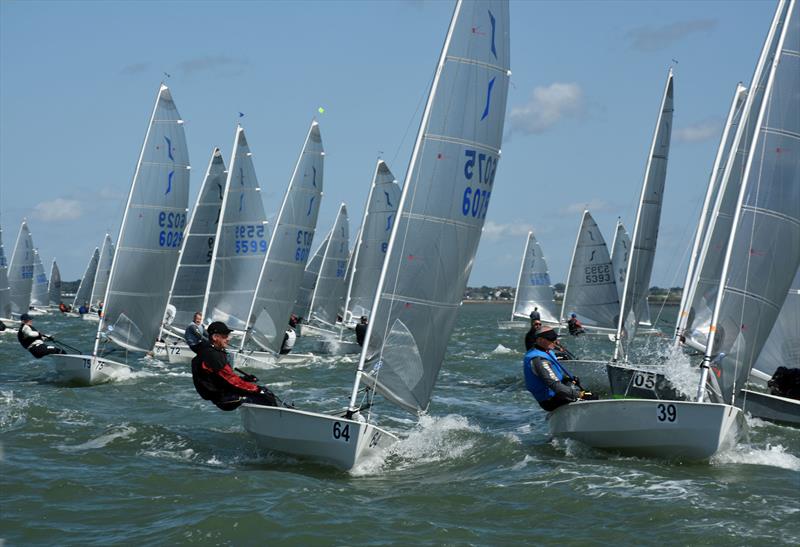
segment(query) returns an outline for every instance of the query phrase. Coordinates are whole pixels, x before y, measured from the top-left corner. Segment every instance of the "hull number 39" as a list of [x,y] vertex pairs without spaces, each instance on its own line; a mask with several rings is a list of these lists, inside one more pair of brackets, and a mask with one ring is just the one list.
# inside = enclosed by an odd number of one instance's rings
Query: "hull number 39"
[[677,409],[675,405],[671,404],[659,403],[657,406],[657,421],[661,423],[667,422],[671,423],[675,423],[677,420]]
[[349,430],[350,424],[343,424],[336,420],[333,424],[333,438],[344,442],[349,444],[350,436],[350,432]]

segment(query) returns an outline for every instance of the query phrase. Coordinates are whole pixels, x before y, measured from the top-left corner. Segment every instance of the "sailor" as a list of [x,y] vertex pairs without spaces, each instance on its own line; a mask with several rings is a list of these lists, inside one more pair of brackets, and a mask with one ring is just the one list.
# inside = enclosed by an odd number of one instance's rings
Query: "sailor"
[[358,344],[363,347],[364,342],[366,335],[368,323],[368,317],[362,315],[360,319],[360,323],[355,326],[355,330],[356,338]]
[[227,411],[236,409],[244,402],[266,406],[278,406],[278,401],[274,394],[266,387],[257,385],[258,378],[249,374],[237,375],[230,364],[229,356],[226,350],[231,330],[222,322],[212,322],[207,330],[211,343],[200,343],[198,353],[192,360],[192,375],[195,388],[203,399],[212,401],[218,408]]
[[293,313],[289,320],[289,324],[285,332],[280,352],[281,355],[287,354],[291,352],[295,344],[297,336],[296,335],[295,328],[297,324],[297,318]]
[[78,311],[80,315],[88,314],[89,310],[88,303],[84,302],[79,308]]
[[570,375],[558,361],[553,351],[558,337],[556,331],[549,327],[545,327],[537,332],[534,347],[525,354],[523,361],[523,367],[526,386],[544,410],[552,411],[561,406],[582,399],[597,399],[592,394],[583,390],[577,378]]
[[206,338],[206,331],[202,324],[202,312],[196,312],[193,317],[193,322],[185,328],[184,338],[190,349],[196,354],[200,345]]
[[7,328],[5,324],[0,320],[0,332],[5,331]]
[[69,308],[62,302],[59,303],[58,307],[60,311],[60,312],[65,313],[69,311]]
[[582,323],[577,319],[577,315],[574,313],[572,313],[569,320],[568,319],[567,325],[569,330],[569,334],[575,336],[585,333]]
[[531,321],[537,320],[541,320],[540,314],[538,310],[538,307],[535,307],[533,311],[530,313],[530,317]]
[[31,316],[25,312],[20,318],[22,323],[18,332],[18,339],[21,345],[31,353],[34,357],[38,359],[50,354],[63,354],[67,352],[55,346],[45,344],[44,340],[52,340],[52,338],[33,329]]
[[101,318],[103,317],[103,311],[104,303],[102,300],[98,302],[97,309],[98,316]]
[[537,333],[542,327],[542,322],[538,319],[531,319],[531,329],[526,333],[525,338],[525,350],[526,352],[532,349],[534,346]]

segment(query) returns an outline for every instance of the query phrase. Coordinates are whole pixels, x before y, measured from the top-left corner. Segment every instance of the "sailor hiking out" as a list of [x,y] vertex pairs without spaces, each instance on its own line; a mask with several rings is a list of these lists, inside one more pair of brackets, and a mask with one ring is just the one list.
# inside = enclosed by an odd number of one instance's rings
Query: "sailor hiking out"
[[63,354],[67,352],[53,345],[45,344],[45,340],[53,340],[50,336],[45,335],[35,330],[32,325],[32,320],[30,314],[24,313],[20,318],[22,323],[18,332],[18,339],[21,345],[31,353],[34,357],[38,359],[51,354]]
[[563,405],[582,399],[591,400],[597,397],[583,389],[577,378],[570,375],[559,362],[554,352],[558,335],[553,329],[546,327],[537,332],[534,347],[525,354],[523,361],[523,367],[526,386],[544,410],[551,411]]

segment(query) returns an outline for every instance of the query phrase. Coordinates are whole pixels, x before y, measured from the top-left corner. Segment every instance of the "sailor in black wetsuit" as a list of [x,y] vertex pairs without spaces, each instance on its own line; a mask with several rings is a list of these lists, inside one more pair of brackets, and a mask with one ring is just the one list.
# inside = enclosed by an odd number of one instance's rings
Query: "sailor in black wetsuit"
[[358,323],[355,328],[356,339],[358,344],[363,347],[364,342],[366,335],[368,323],[368,318],[365,316],[361,316],[359,325]]
[[530,313],[530,317],[531,321],[539,320],[540,322],[541,318],[541,317],[537,307],[535,307],[533,311]]
[[267,406],[278,406],[277,398],[267,387],[256,385],[257,378],[250,375],[240,376],[234,373],[226,350],[231,330],[223,322],[212,322],[207,329],[211,343],[203,341],[197,349],[197,354],[192,360],[192,375],[195,388],[203,399],[212,401],[216,406],[223,410],[233,410],[245,402]]
[[51,354],[65,354],[66,352],[60,348],[52,345],[45,344],[44,341],[50,339],[50,337],[34,330],[32,326],[32,320],[29,314],[25,313],[20,316],[22,323],[18,332],[18,340],[22,346],[30,352],[34,357],[38,359]]

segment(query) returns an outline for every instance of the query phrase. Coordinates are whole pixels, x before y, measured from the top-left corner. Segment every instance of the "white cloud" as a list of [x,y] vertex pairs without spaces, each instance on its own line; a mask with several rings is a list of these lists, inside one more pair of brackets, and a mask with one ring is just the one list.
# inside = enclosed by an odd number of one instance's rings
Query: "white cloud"
[[594,198],[589,201],[579,202],[572,203],[561,209],[561,213],[568,214],[577,214],[581,213],[585,210],[589,210],[591,212],[598,212],[610,210],[611,206],[608,202],[603,201],[597,198]]
[[548,86],[540,86],[535,88],[528,103],[522,106],[513,107],[509,115],[510,129],[512,133],[518,131],[525,134],[536,134],[544,132],[552,127],[565,117],[574,117],[580,115],[584,109],[584,92],[577,83],[564,83],[556,82]]
[[677,141],[684,142],[698,142],[707,140],[718,136],[720,132],[720,122],[716,119],[707,119],[688,126],[675,129],[675,137]]
[[47,222],[51,222],[66,221],[78,219],[82,215],[81,204],[78,200],[58,198],[53,200],[39,203],[34,207],[32,216],[37,219]]
[[494,240],[508,237],[525,236],[534,228],[529,224],[521,223],[521,222],[502,224],[489,220],[484,223],[482,239],[487,239]]

